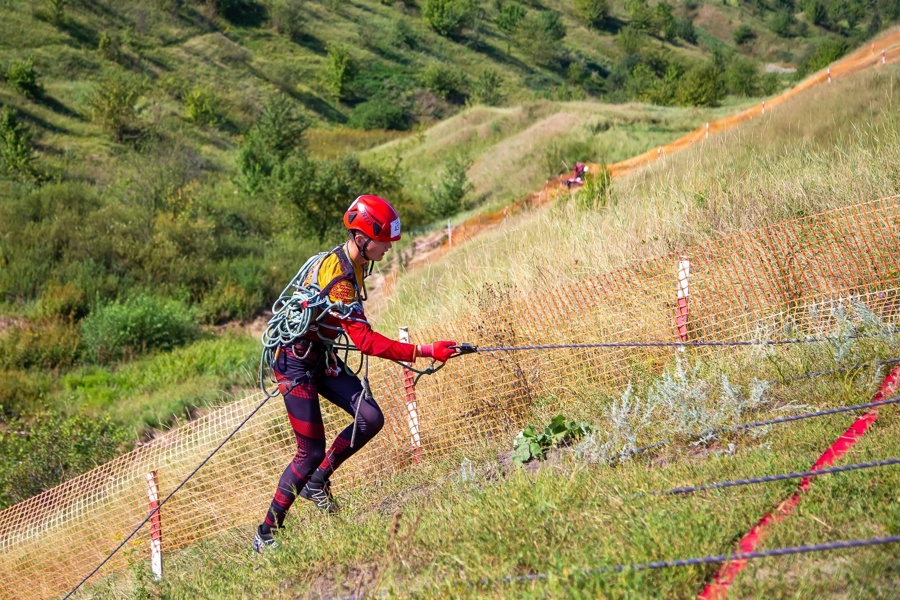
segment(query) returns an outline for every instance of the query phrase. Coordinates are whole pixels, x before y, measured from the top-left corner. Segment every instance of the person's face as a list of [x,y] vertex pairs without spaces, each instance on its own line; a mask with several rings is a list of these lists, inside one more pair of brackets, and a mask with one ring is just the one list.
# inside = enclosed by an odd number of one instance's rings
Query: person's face
[[388,250],[390,250],[392,246],[392,242],[381,242],[376,240],[372,240],[366,249],[366,254],[369,260],[374,261],[379,261],[383,259]]

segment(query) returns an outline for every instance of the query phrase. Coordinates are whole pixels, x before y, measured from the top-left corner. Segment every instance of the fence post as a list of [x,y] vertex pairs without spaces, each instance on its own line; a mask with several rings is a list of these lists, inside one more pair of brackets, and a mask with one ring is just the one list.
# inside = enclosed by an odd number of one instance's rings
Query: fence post
[[[683,342],[687,342],[688,302],[688,287],[690,268],[690,262],[686,257],[682,257],[679,262],[678,271],[678,283],[676,313],[675,323],[678,335],[679,341]],[[685,347],[682,345],[677,345],[678,352],[683,352]]]
[[828,83],[831,83],[832,81],[831,74],[831,70],[830,66],[827,70],[827,79]]
[[[415,374],[407,368],[403,368],[403,380],[406,393],[407,415],[407,420],[411,437],[411,445],[414,462],[418,465],[421,461],[421,445],[417,409],[417,402],[415,386]],[[410,343],[408,327],[399,327],[399,341],[406,343]]]
[[705,138],[708,139],[709,135],[709,129],[710,127],[709,122],[706,122],[706,126],[705,127],[706,129],[705,134]]
[[146,476],[148,487],[148,494],[150,510],[153,513],[150,518],[150,535],[151,569],[155,580],[160,581],[162,577],[161,533],[160,515],[159,508],[159,497],[157,481],[157,471],[150,471]]
[[762,107],[761,114],[765,115],[765,101],[762,101]]
[[885,66],[886,62],[885,49],[882,49],[881,54],[881,64]]
[[447,226],[448,240],[448,247],[452,247],[452,229],[449,219],[448,222]]

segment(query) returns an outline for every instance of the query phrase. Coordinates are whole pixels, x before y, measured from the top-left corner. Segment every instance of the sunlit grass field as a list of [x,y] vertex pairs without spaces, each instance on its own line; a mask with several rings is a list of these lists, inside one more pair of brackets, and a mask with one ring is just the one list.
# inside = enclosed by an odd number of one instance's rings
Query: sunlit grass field
[[[303,503],[294,507],[280,548],[257,557],[250,550],[251,528],[229,531],[167,558],[163,583],[150,581],[142,548],[132,553],[132,571],[91,586],[84,597],[119,598],[343,597],[349,594],[412,598],[694,598],[715,571],[714,566],[599,574],[584,569],[727,553],[757,520],[797,489],[795,480],[678,496],[640,495],[680,486],[806,470],[855,418],[852,413],[715,436],[699,444],[695,434],[711,425],[727,425],[870,401],[887,370],[870,365],[812,379],[780,382],[783,377],[896,357],[900,347],[894,335],[853,342],[767,351],[757,348],[685,353],[666,362],[662,372],[633,373],[629,388],[615,393],[586,385],[570,394],[566,417],[591,422],[598,430],[538,468],[514,469],[508,465],[513,436],[496,438],[341,495],[342,512],[327,518]],[[519,298],[650,257],[741,231],[897,193],[900,183],[896,86],[899,72],[894,67],[819,89],[755,122],[614,183],[610,205],[587,211],[572,200],[510,218],[504,226],[453,249],[439,261],[402,275],[378,323],[389,334],[399,325],[423,327],[442,320],[463,318],[473,309],[469,299],[485,283],[505,287]],[[895,466],[817,477],[796,512],[768,532],[760,549],[900,534],[900,472]],[[732,587],[729,598],[792,597],[893,598],[900,583],[900,565],[894,545],[751,561]],[[899,456],[897,408],[883,407],[875,424],[840,464],[872,461]],[[615,450],[626,447],[631,434],[643,444],[670,438],[665,448],[622,460]],[[528,420],[540,429],[554,416],[558,403],[536,401]],[[548,578],[525,583],[502,582],[502,577],[546,573]]]

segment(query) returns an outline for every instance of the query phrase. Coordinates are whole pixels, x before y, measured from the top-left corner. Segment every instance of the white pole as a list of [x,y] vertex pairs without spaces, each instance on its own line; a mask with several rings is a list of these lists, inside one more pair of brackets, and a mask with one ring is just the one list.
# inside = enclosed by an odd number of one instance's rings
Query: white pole
[[827,69],[828,83],[830,83],[832,82],[831,73],[831,69],[830,67]]
[[[690,263],[687,258],[683,257],[679,262],[678,271],[678,282],[676,312],[676,327],[678,334],[679,341],[683,342],[687,341],[688,301],[688,287],[690,271]],[[677,345],[678,352],[684,352],[685,347],[682,345]]]
[[150,518],[150,540],[151,562],[151,570],[156,581],[162,580],[161,530],[159,508],[159,496],[157,484],[157,475],[155,471],[150,471],[146,476],[148,487],[148,494],[150,510],[155,511]]
[[447,224],[448,240],[448,246],[452,246],[452,229],[449,219]]
[[[415,379],[413,372],[404,368],[404,385],[406,390],[407,416],[408,427],[410,431],[413,454],[416,463],[421,462],[421,443],[417,410],[417,401],[414,381]],[[406,343],[410,343],[408,327],[399,327],[399,341]]]
[[709,130],[710,126],[709,122],[706,122],[706,127],[705,138],[708,139],[709,135]]
[[765,101],[762,101],[762,113],[764,116],[765,112]]

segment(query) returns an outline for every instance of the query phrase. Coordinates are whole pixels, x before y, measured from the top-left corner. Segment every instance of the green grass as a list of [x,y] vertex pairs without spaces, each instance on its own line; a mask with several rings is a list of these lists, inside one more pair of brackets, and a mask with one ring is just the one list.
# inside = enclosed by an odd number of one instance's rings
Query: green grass
[[[226,532],[167,558],[165,582],[158,585],[121,575],[91,589],[92,598],[123,598],[142,589],[166,598],[257,596],[292,597],[336,597],[354,592],[400,598],[634,598],[694,598],[716,569],[711,565],[599,575],[584,574],[581,569],[728,553],[751,525],[797,488],[797,480],[712,491],[686,496],[635,496],[643,493],[687,485],[806,470],[855,417],[845,414],[722,436],[705,446],[677,438],[666,449],[618,463],[597,462],[583,446],[558,453],[542,468],[511,469],[507,460],[512,438],[490,441],[465,452],[449,452],[444,458],[339,496],[343,511],[329,518],[303,503],[294,506],[280,548],[258,556],[249,551],[250,528]],[[819,477],[804,495],[797,512],[772,528],[760,549],[896,534],[900,529],[900,470],[894,467]],[[890,598],[900,577],[891,545],[875,548],[753,561],[737,582],[733,597],[806,597],[841,594],[849,598]],[[866,370],[785,384],[769,384],[765,408],[744,415],[734,423],[870,400],[885,371]],[[751,350],[729,350],[710,358],[684,357],[696,375],[691,384],[706,383],[713,392],[725,374],[738,386],[776,375],[776,364]],[[877,460],[900,455],[900,428],[895,407],[882,408],[877,423],[839,464]],[[802,371],[807,364],[828,365],[827,350],[795,348],[777,352],[781,371]],[[615,427],[601,416],[613,400],[587,388],[573,410],[590,414],[601,430]],[[865,342],[854,348],[845,365],[862,357],[894,356],[896,343]],[[659,412],[640,443],[668,438],[671,417]],[[635,395],[648,398],[649,390],[668,385],[655,376],[633,380]],[[545,572],[550,579],[532,583],[502,583],[499,578]],[[547,422],[540,408],[532,414],[536,422]],[[137,573],[146,568],[144,561],[133,561]]]

